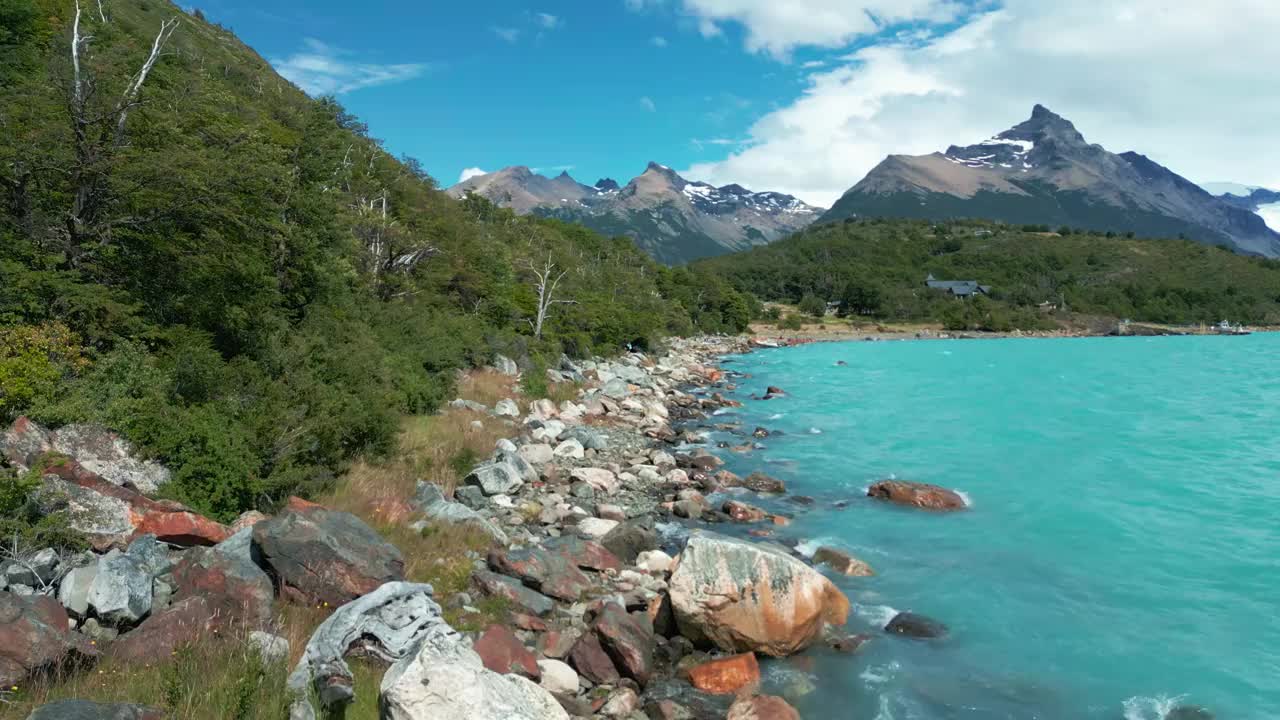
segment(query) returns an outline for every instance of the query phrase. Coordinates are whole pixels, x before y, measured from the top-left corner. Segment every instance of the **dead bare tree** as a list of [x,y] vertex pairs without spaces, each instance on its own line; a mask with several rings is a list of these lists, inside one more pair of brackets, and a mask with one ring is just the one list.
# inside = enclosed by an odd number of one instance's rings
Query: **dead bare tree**
[[555,294],[560,282],[569,271],[565,270],[555,275],[556,267],[549,252],[540,270],[531,260],[524,261],[524,267],[532,273],[536,281],[533,286],[537,292],[537,308],[535,318],[526,320],[534,330],[535,338],[541,339],[545,321],[552,307],[556,305],[568,305],[577,304],[574,300],[556,299]]
[[[180,24],[179,17],[163,20],[147,57],[116,100],[108,103],[105,109],[95,107],[96,78],[88,67],[89,46],[94,36],[82,33],[83,15],[80,0],[76,0],[70,48],[73,75],[69,106],[69,113],[74,137],[76,162],[70,172],[73,189],[72,205],[66,219],[67,245],[67,262],[74,267],[86,252],[86,247],[95,239],[101,246],[110,242],[110,224],[104,217],[108,205],[107,166],[111,157],[127,144],[126,128],[130,112],[141,103],[141,91],[149,75],[162,55],[165,46]],[[107,22],[100,0],[98,5],[101,21]]]

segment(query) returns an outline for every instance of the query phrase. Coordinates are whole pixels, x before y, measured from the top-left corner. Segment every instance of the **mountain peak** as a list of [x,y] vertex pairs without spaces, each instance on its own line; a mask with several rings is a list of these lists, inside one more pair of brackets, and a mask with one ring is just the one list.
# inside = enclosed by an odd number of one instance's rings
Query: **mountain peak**
[[620,186],[618,182],[611,178],[601,178],[595,183],[594,187],[604,192],[620,190]]
[[1031,116],[1031,119],[1053,119],[1062,120],[1061,116],[1058,115],[1050,110],[1042,104],[1038,103],[1034,105]]
[[567,170],[563,170],[557,177],[557,179],[572,179]]

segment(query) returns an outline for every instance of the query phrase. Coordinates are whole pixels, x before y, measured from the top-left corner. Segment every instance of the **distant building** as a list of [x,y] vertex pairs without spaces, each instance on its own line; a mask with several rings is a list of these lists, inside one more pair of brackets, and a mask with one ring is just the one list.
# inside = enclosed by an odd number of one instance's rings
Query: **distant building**
[[937,280],[931,273],[926,280],[926,284],[929,288],[945,292],[957,298],[968,298],[979,294],[990,295],[991,286],[981,285],[975,280],[964,280],[960,281],[948,280]]

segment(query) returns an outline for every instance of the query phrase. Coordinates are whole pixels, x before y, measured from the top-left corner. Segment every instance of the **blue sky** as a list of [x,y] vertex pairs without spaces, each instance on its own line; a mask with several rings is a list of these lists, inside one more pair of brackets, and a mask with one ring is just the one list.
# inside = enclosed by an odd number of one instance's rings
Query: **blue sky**
[[653,159],[696,179],[787,192],[827,206],[889,153],[920,154],[982,140],[1026,118],[1037,101],[1071,119],[1088,139],[1116,152],[1136,149],[1192,179],[1280,187],[1280,94],[1258,90],[1274,86],[1274,70],[1280,63],[1280,1],[1222,0],[1210,4],[1165,0],[662,0],[492,0],[485,3],[306,0],[194,0],[210,18],[230,27],[286,75],[314,94],[333,92],[395,153],[415,156],[442,185],[452,185],[465,169],[526,165],[553,175],[566,168],[583,183],[608,175],[624,183]]

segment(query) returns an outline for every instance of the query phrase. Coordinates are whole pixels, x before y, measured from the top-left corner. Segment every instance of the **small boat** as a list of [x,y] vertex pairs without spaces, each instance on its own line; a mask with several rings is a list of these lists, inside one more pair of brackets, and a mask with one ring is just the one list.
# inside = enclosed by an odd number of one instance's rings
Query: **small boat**
[[1241,324],[1233,326],[1228,320],[1222,320],[1215,328],[1216,333],[1222,335],[1250,335],[1251,333]]

